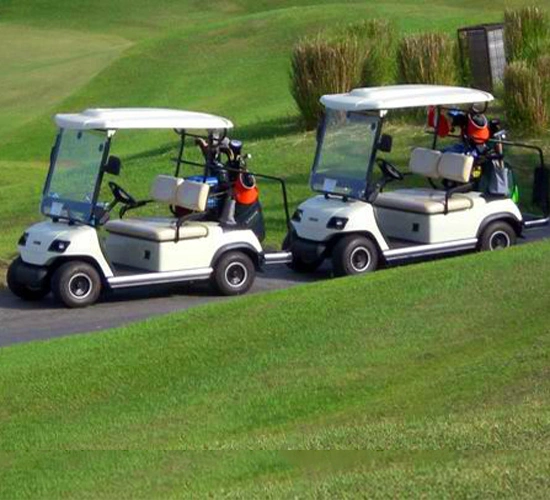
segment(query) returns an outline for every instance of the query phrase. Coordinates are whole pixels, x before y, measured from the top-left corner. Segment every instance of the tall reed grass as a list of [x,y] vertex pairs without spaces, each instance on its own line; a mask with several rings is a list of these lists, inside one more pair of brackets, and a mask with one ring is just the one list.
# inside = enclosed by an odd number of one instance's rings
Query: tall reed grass
[[398,37],[395,26],[392,21],[385,19],[372,19],[352,24],[347,27],[347,32],[357,37],[359,43],[365,47],[365,58],[362,69],[362,76],[361,81],[362,85],[367,87],[374,86],[387,85],[395,82],[397,69],[396,58],[396,52],[398,41]]
[[401,83],[414,83],[448,85],[453,85],[457,84],[459,76],[456,40],[445,34],[429,33],[411,35],[403,38],[399,45],[397,54],[398,64],[398,78]]
[[[549,116],[548,103],[548,84],[544,82],[541,73],[542,69],[523,61],[514,61],[507,66],[504,77],[505,95],[504,100],[507,118],[509,125],[520,133],[531,132],[537,133],[543,131],[548,125]],[[544,64],[544,72],[550,67]]]
[[547,12],[535,6],[529,6],[519,9],[511,10],[509,9],[505,11],[504,22],[504,30],[505,48],[508,62],[520,61],[525,61],[534,65],[538,58],[550,52],[550,19]]
[[314,129],[323,111],[322,106],[319,101],[320,97],[325,94],[346,92],[360,85],[362,69],[365,56],[365,49],[356,35],[350,34],[329,39],[326,35],[320,34],[312,38],[303,39],[296,44],[293,50],[291,61],[291,75],[290,90],[300,111],[307,129]]
[[539,74],[542,85],[542,89],[543,99],[546,110],[547,118],[548,120],[547,127],[550,126],[550,54],[539,57],[537,62],[536,69]]

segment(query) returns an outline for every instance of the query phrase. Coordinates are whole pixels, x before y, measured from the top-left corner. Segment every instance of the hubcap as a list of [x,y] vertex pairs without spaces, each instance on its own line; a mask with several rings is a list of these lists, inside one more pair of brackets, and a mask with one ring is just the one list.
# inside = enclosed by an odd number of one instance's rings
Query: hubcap
[[495,250],[507,248],[509,247],[511,243],[509,235],[503,231],[497,231],[491,236],[490,243],[490,249]]
[[225,278],[228,285],[234,288],[238,288],[244,283],[245,283],[248,277],[248,272],[245,265],[239,262],[234,262],[229,265],[226,269],[225,274]]
[[82,300],[89,296],[92,291],[93,287],[92,281],[89,276],[83,273],[78,273],[71,277],[68,286],[70,294],[75,298],[79,300]]
[[355,272],[363,272],[370,266],[371,258],[369,250],[365,247],[360,246],[354,249],[351,254],[350,258],[351,266]]

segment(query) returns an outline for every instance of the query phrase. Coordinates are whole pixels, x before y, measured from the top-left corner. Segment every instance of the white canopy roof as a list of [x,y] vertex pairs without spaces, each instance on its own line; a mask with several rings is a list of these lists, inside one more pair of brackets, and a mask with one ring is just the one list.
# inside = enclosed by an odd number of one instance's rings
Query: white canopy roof
[[391,109],[445,105],[470,104],[488,102],[494,99],[492,95],[480,90],[459,87],[428,85],[419,85],[401,85],[355,89],[348,93],[326,95],[321,98],[322,104],[331,109],[350,111],[373,110],[387,110]]
[[76,129],[82,130],[87,129],[103,129],[107,130],[130,129],[190,129],[213,130],[228,129],[233,127],[232,122],[224,118],[209,114],[187,111],[157,108],[114,108],[110,109],[89,109],[77,114],[56,114],[55,119],[56,124],[61,128]]

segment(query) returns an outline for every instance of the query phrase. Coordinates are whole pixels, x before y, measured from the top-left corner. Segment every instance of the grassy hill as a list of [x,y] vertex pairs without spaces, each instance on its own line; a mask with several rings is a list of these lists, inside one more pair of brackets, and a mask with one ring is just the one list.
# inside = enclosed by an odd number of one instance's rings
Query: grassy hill
[[[245,0],[202,2],[196,0],[122,1],[43,2],[6,0],[0,7],[0,42],[11,48],[1,54],[0,98],[0,217],[10,221],[0,232],[0,259],[10,259],[15,252],[15,242],[26,225],[39,218],[37,206],[50,148],[56,130],[50,118],[58,111],[75,111],[94,106],[166,106],[209,111],[230,117],[238,125],[234,135],[246,139],[248,150],[254,154],[253,167],[261,171],[278,173],[289,178],[291,200],[294,205],[308,195],[306,180],[313,153],[313,136],[300,132],[296,111],[288,89],[289,50],[298,37],[325,27],[372,17],[392,17],[403,32],[427,29],[451,32],[459,26],[502,19],[503,5],[521,5],[521,1],[499,1],[483,4],[469,0],[458,3],[450,0],[377,2],[373,0],[333,2],[316,0],[298,2]],[[170,133],[134,133],[118,137],[113,152],[123,157],[126,171],[120,182],[138,197],[146,196],[150,180],[155,173],[171,171],[169,146],[175,146]],[[280,243],[283,237],[279,199],[267,188],[266,210],[270,232],[270,243]],[[550,0],[545,0],[540,4],[550,6]],[[142,157],[132,159],[137,152]]]
[[[4,450],[0,479],[6,498],[69,497],[180,497],[184,493],[253,497],[260,495],[330,497],[362,492],[373,497],[424,495],[428,497],[547,497],[550,487],[550,380],[549,374],[550,314],[546,293],[550,284],[549,243],[539,243],[503,252],[471,256],[388,270],[366,277],[327,281],[259,296],[250,296],[109,331],[0,349],[0,448]],[[370,450],[376,453],[296,454],[269,450]],[[95,455],[78,454],[80,450],[195,450],[195,454],[98,451]],[[199,450],[219,450],[217,455],[204,455]],[[9,451],[28,450],[24,455]]]

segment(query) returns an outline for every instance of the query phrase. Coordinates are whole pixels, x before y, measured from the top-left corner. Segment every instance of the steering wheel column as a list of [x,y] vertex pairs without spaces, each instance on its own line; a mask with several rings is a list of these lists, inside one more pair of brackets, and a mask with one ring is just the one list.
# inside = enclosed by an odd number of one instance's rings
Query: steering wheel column
[[370,189],[368,194],[367,199],[369,203],[373,203],[379,194],[384,188],[387,184],[395,180],[400,181],[404,179],[404,174],[400,172],[398,168],[390,162],[386,160],[381,158],[377,158],[376,162],[381,171],[384,177],[374,185],[372,189]]
[[114,203],[110,207],[111,211],[118,203],[123,204],[119,212],[119,217],[123,218],[125,214],[128,210],[138,208],[143,206],[152,201],[153,200],[146,200],[138,201],[123,188],[113,181],[109,181],[108,185],[113,195],[114,199]]

